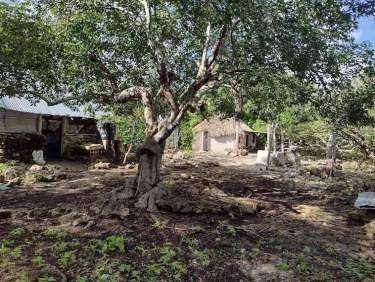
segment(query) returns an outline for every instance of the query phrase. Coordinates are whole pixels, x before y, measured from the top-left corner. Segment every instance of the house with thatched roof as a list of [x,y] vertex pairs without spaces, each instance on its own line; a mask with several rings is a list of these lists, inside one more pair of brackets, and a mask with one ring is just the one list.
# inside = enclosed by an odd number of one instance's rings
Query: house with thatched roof
[[205,120],[192,129],[194,133],[193,146],[193,151],[204,151],[216,153],[227,153],[235,151],[238,149],[245,149],[249,151],[256,149],[256,141],[257,139],[256,132],[249,127],[242,121],[237,121],[233,118],[225,119],[214,118],[209,120]]

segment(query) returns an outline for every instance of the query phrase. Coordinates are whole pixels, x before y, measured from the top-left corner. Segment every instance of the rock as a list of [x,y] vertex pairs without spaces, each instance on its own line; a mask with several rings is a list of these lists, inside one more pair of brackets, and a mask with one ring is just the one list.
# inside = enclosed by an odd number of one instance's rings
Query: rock
[[130,164],[137,163],[138,161],[137,155],[136,153],[130,152],[127,156],[126,160],[126,164]]
[[36,164],[32,165],[29,169],[29,171],[36,172],[43,171],[41,170],[46,170],[46,168],[44,166]]
[[247,151],[249,150],[244,149],[240,149],[239,151],[239,155],[242,156],[247,156],[249,152]]
[[59,217],[59,222],[62,224],[70,224],[75,220],[81,217],[82,215],[81,213],[75,212],[71,212],[69,213]]
[[126,164],[125,167],[125,169],[131,169],[135,168],[135,165],[133,164]]
[[5,181],[9,181],[16,178],[21,176],[23,173],[24,172],[22,168],[20,167],[13,167],[6,169],[3,175],[5,179]]
[[113,166],[111,163],[99,162],[101,163],[97,163],[94,165],[94,169],[103,170],[108,170],[114,167]]
[[251,281],[259,282],[268,281],[294,281],[292,273],[288,271],[282,271],[277,269],[274,264],[270,263],[263,263],[255,265],[246,260],[237,261],[237,265],[242,274],[247,277]]
[[49,210],[46,208],[36,208],[32,210],[28,213],[28,216],[31,218],[43,218],[48,216]]
[[55,181],[66,180],[68,177],[69,176],[65,173],[58,173],[54,174],[54,179]]
[[9,180],[7,184],[9,186],[13,186],[20,185],[22,183],[22,179],[20,177],[16,177],[16,178]]
[[4,210],[0,209],[0,220],[3,219],[7,219],[11,218],[12,214],[13,213],[9,210]]
[[82,216],[72,221],[72,226],[74,226],[87,225],[90,221],[94,221],[92,220],[94,219],[86,215],[82,215]]
[[62,215],[67,212],[69,211],[65,208],[61,207],[59,207],[49,210],[49,215],[52,217],[57,217]]
[[130,212],[129,208],[128,208],[120,201],[115,202],[109,203],[104,205],[102,211],[101,210],[101,215],[105,217],[117,217],[121,219],[123,219],[128,216],[129,216]]
[[186,173],[181,173],[180,176],[180,178],[185,180],[190,179],[190,176]]

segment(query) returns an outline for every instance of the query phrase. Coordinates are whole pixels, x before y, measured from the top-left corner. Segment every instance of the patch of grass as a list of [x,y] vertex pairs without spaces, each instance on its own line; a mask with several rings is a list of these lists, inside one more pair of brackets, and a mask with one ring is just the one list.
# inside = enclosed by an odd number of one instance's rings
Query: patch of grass
[[64,252],[58,260],[58,262],[59,266],[63,268],[67,268],[73,265],[76,261],[77,260],[74,252],[72,251],[66,251],[68,252]]
[[289,271],[291,268],[289,264],[285,262],[282,262],[275,265],[275,266],[278,270],[285,271]]
[[300,255],[297,260],[296,262],[296,266],[295,266],[297,271],[302,274],[308,274],[312,273],[313,269],[310,263],[301,255]]
[[30,273],[26,272],[21,272],[16,280],[16,282],[27,282],[31,281]]
[[92,279],[93,281],[102,282],[117,282],[122,281],[120,278],[120,272],[115,270],[108,259],[104,257],[98,261],[93,272],[92,273]]
[[355,278],[362,280],[363,279],[370,278],[375,279],[375,266],[364,259],[363,258],[359,259],[349,258],[346,263],[345,267],[344,268],[345,275],[348,277]]
[[183,237],[182,242],[186,244],[187,245],[189,249],[197,248],[199,245],[199,241],[196,239],[187,237]]
[[172,244],[170,243],[166,243],[160,250],[160,257],[159,262],[161,262],[166,268],[170,269],[174,278],[178,280],[182,278],[183,275],[187,273],[187,268],[179,258],[176,251],[172,248]]
[[228,225],[223,225],[223,230],[224,234],[234,237],[237,236],[237,230],[235,226],[231,225],[230,225],[226,224]]
[[12,167],[16,166],[17,163],[13,161],[11,161],[4,163],[0,163],[0,173],[2,173],[6,171],[8,169]]
[[74,250],[77,246],[78,248],[80,244],[79,242],[68,242],[60,241],[62,242],[57,242],[51,245],[49,248],[54,255],[58,255],[65,252],[66,251],[70,250]]
[[30,231],[26,228],[22,227],[18,227],[18,228],[13,229],[10,233],[11,236],[16,237],[22,237],[28,234],[29,232]]
[[195,260],[194,261],[199,265],[203,267],[207,267],[210,263],[210,255],[207,249],[206,249],[202,251],[195,250],[193,253]]
[[69,233],[65,230],[61,229],[50,228],[52,229],[48,229],[43,232],[43,235],[50,237],[59,238],[59,239],[67,237]]
[[45,259],[41,256],[35,256],[32,260],[32,264],[36,267],[40,268],[44,266],[45,264]]
[[112,252],[117,250],[122,253],[125,251],[125,241],[123,236],[109,236],[111,237],[107,237],[102,247],[104,252],[112,251],[110,252]]

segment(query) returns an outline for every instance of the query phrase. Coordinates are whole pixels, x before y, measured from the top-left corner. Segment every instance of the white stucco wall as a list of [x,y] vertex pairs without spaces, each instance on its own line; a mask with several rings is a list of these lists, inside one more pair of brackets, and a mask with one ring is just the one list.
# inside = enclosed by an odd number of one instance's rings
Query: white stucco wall
[[0,110],[0,132],[13,133],[27,132],[28,133],[38,133],[38,114],[25,113],[13,111],[8,111]]
[[215,153],[223,153],[223,154],[234,149],[235,149],[235,135],[228,135],[230,136],[213,137],[209,138],[209,151]]

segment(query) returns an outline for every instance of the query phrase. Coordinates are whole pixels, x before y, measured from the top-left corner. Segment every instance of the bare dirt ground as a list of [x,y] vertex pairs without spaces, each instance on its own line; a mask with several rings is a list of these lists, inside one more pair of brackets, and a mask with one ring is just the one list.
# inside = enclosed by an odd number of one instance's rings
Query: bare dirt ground
[[223,214],[178,214],[166,212],[151,214],[132,208],[124,218],[91,216],[90,211],[97,208],[97,200],[123,186],[126,178],[136,175],[136,169],[87,170],[81,165],[63,164],[64,169],[68,170],[69,178],[60,182],[35,184],[0,192],[0,251],[0,281],[242,281],[375,281],[375,242],[374,237],[375,227],[374,214],[357,211],[352,205],[358,191],[375,191],[373,170],[356,170],[345,165],[342,175],[332,180],[311,176],[287,177],[285,172],[263,173],[255,169],[255,155],[237,158],[203,155],[183,156],[166,159],[162,174],[168,189],[190,189],[197,186],[213,190],[223,195],[261,200],[273,204],[254,215],[238,216]]

